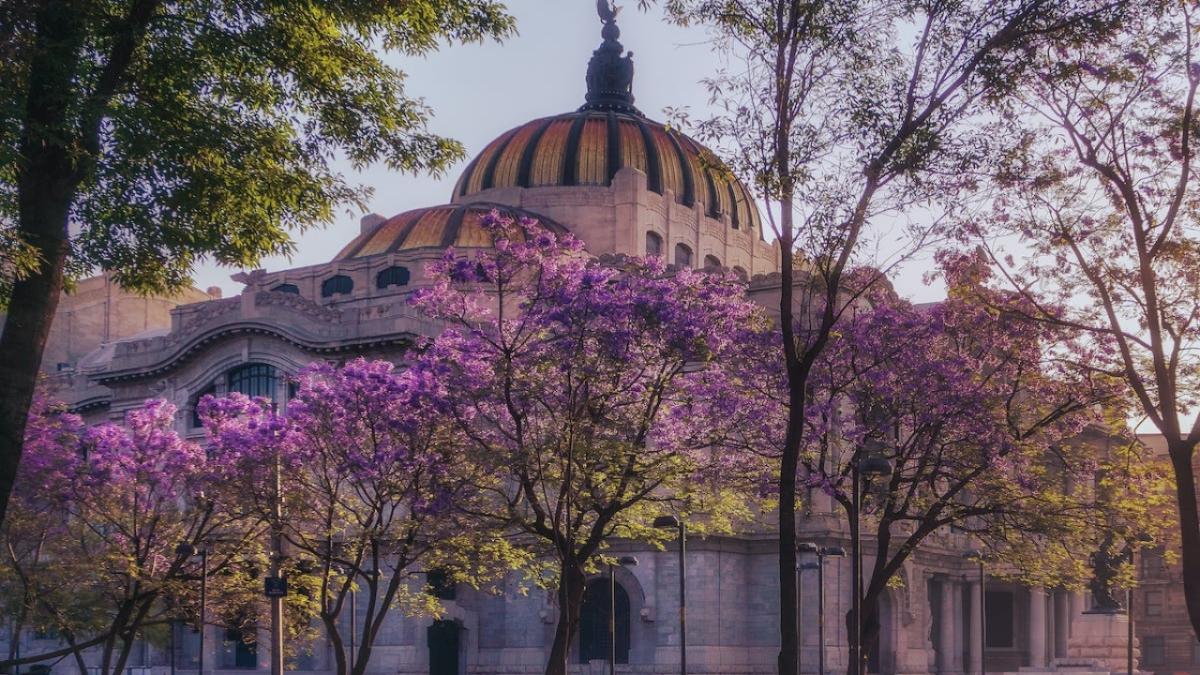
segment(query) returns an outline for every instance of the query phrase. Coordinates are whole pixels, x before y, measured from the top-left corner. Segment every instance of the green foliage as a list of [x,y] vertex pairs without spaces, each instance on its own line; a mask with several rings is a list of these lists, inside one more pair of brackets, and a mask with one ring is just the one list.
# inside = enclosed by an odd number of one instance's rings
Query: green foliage
[[[408,57],[423,55],[450,41],[469,42],[511,35],[514,22],[494,0],[124,0],[0,0],[0,233],[17,233],[20,175],[31,143],[60,143],[66,147],[77,188],[69,206],[72,255],[76,267],[109,269],[124,287],[157,292],[185,284],[196,263],[207,255],[221,264],[252,266],[263,256],[291,251],[290,231],[331,221],[339,204],[361,204],[367,193],[336,172],[331,161],[342,155],[358,168],[379,161],[399,171],[441,171],[463,153],[459,144],[426,131],[430,110],[404,90],[404,73],[384,62],[378,48]],[[62,118],[46,121],[45,99],[30,95],[37,66],[70,78],[70,90],[58,92]],[[20,270],[22,244],[18,236],[0,238],[0,272],[7,279]],[[65,39],[38,42],[53,23]]]

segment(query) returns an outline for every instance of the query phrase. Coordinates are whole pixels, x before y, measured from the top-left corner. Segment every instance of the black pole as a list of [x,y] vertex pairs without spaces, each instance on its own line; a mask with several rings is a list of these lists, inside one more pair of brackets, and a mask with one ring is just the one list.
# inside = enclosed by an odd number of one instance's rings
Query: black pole
[[350,590],[350,610],[351,614],[350,629],[350,656],[349,661],[351,673],[353,673],[356,665],[357,649],[357,613],[356,592],[352,586]]
[[205,638],[206,624],[206,606],[207,584],[208,562],[208,553],[206,549],[202,549],[200,552],[202,571],[201,584],[201,593],[199,613],[199,642],[198,671],[199,675],[204,675]]
[[980,622],[980,671],[981,675],[986,675],[987,670],[986,655],[986,632],[987,628],[986,619],[986,579],[983,558],[981,554],[978,560],[978,565],[980,588],[979,616]]
[[819,675],[825,675],[825,656],[824,597],[825,599],[823,574],[824,566],[824,556],[819,550],[817,555],[818,567],[818,643],[819,641],[818,650]]
[[615,594],[616,588],[614,566],[609,564],[608,569],[610,597],[609,636],[609,671],[610,675],[615,675],[615,662],[616,656],[615,633],[615,613],[616,609]]
[[680,669],[681,675],[687,675],[687,644],[686,621],[686,524],[681,517],[679,523],[679,563],[680,577],[679,581],[680,587],[680,656],[681,660]]
[[853,642],[851,646],[850,655],[853,662],[851,672],[855,675],[862,675],[861,618],[861,568],[862,564],[861,553],[861,520],[860,516],[861,506],[861,495],[859,483],[859,477],[856,464],[854,468],[852,484],[852,499],[854,512],[853,516],[854,520],[852,534],[852,614],[853,618],[852,637]]
[[1134,634],[1134,623],[1133,610],[1134,596],[1132,587],[1126,589],[1126,603],[1128,623],[1127,630],[1127,671],[1128,675],[1134,675],[1134,656],[1133,652]]
[[[563,624],[565,629],[562,657],[563,665],[563,675],[569,675],[569,651],[571,626],[571,618],[569,612],[569,601],[570,585],[569,572],[567,568],[567,558],[564,554],[562,568],[562,578],[561,582],[562,592],[560,599],[560,609],[564,618]],[[570,480],[570,461],[568,461],[567,482],[567,493],[569,498]],[[567,523],[571,522],[569,500],[566,507],[567,511]]]
[[[797,627],[801,625],[802,617],[802,569],[799,562],[796,567],[796,623]],[[802,657],[802,641],[797,646],[796,652],[797,664],[797,675],[800,675],[803,671],[801,663]]]

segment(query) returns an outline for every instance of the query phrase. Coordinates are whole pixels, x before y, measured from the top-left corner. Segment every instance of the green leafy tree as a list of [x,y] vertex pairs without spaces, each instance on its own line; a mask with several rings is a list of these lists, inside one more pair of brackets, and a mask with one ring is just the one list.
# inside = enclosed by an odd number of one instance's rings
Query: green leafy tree
[[185,284],[197,260],[208,257],[222,264],[251,266],[264,255],[290,252],[289,230],[330,221],[338,204],[359,204],[366,193],[334,170],[331,159],[341,154],[356,168],[378,161],[401,171],[440,171],[462,153],[458,144],[425,131],[429,109],[405,92],[402,73],[384,62],[376,48],[408,56],[428,53],[444,42],[506,37],[514,27],[500,2],[481,0],[0,0],[0,270],[8,313],[0,340],[0,508],[2,518],[20,457],[22,435],[41,356],[60,293],[72,270],[108,269],[126,289],[165,291]]

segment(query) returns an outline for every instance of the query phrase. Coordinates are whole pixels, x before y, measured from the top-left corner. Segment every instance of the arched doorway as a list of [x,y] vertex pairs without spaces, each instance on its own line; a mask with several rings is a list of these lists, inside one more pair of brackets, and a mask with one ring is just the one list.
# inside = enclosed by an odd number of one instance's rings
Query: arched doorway
[[[610,594],[610,583],[607,578],[593,579],[587,586],[581,611],[579,630],[579,661],[584,664],[594,660],[602,660],[606,661],[610,658],[609,621],[614,599]],[[628,663],[630,648],[630,599],[625,589],[618,583],[615,587],[615,609],[616,663]]]
[[427,630],[427,642],[429,653],[429,675],[460,675],[460,664],[459,660],[461,631],[460,625],[456,621],[437,620]]

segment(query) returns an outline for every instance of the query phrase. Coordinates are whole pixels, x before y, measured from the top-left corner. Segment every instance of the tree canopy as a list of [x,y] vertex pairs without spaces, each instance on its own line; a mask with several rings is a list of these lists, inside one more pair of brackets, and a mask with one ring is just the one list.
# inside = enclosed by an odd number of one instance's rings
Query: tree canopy
[[990,198],[954,228],[964,245],[987,251],[996,269],[996,280],[1026,298],[1024,318],[1058,327],[1089,348],[1083,353],[1064,347],[1062,357],[1127,384],[1131,408],[1162,433],[1175,476],[1186,601],[1193,631],[1200,635],[1200,527],[1195,480],[1195,451],[1200,442],[1200,419],[1195,418],[1200,369],[1200,230],[1197,226],[1200,205],[1194,168],[1197,94],[1200,84],[1195,47],[1199,29],[1193,4],[1175,3],[1137,13],[1112,42],[1032,51],[1029,64],[1037,75],[994,125],[994,137],[1009,139],[1000,160],[987,166]]
[[482,225],[495,237],[495,249],[464,257],[451,250],[432,269],[434,286],[417,292],[415,304],[449,325],[414,366],[441,392],[449,416],[462,429],[464,456],[480,466],[482,502],[471,507],[484,523],[514,531],[536,556],[557,566],[559,617],[546,673],[564,673],[566,653],[577,629],[587,576],[614,537],[655,541],[670,536],[652,526],[655,516],[698,511],[705,515],[696,525],[719,530],[744,515],[754,495],[738,477],[738,457],[709,452],[706,426],[692,423],[692,411],[713,404],[705,388],[692,385],[704,372],[720,371],[744,326],[763,322],[759,308],[745,298],[744,285],[733,275],[666,269],[661,258],[629,259],[616,267],[586,255],[575,237],[555,235],[532,220],[515,221],[494,213]]
[[496,0],[0,0],[0,299],[9,310],[0,337],[0,378],[8,388],[0,399],[0,519],[17,470],[24,424],[49,328],[65,283],[82,271],[108,270],[123,287],[144,291],[174,290],[187,282],[197,261],[207,258],[223,264],[252,267],[265,255],[290,252],[292,231],[331,220],[340,205],[360,205],[367,193],[334,168],[339,156],[356,168],[380,161],[399,171],[440,171],[461,154],[461,146],[426,130],[430,109],[405,89],[403,72],[383,61],[386,52],[408,57],[422,55],[448,42],[476,41],[510,35],[515,25]]

